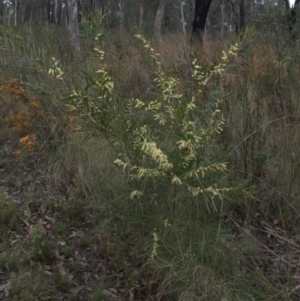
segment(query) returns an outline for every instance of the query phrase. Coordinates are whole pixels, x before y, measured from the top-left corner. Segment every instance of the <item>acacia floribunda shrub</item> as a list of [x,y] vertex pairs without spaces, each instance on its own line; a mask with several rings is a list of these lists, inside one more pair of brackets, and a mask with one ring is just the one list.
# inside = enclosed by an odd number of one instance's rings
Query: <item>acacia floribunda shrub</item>
[[[96,72],[84,75],[87,82],[85,89],[75,88],[71,96],[71,101],[73,108],[79,111],[81,115],[85,117],[87,127],[91,127],[110,142],[115,152],[117,158],[114,162],[123,172],[125,179],[130,191],[129,195],[131,199],[150,200],[155,194],[177,197],[190,198],[205,202],[208,210],[217,210],[216,199],[222,200],[224,195],[232,188],[226,179],[227,169],[226,163],[215,150],[216,139],[220,133],[224,122],[219,107],[221,100],[218,96],[211,99],[210,108],[205,117],[197,107],[196,96],[186,100],[179,92],[179,79],[165,73],[159,59],[159,55],[155,53],[148,42],[139,36],[156,66],[156,76],[154,81],[156,86],[156,97],[152,100],[145,102],[142,98],[126,99],[119,99],[114,96],[114,84],[103,63],[104,52],[97,46],[94,50],[102,64]],[[196,95],[201,94],[201,90],[216,79],[223,71],[229,58],[224,51],[223,55],[219,62],[210,66],[209,70],[204,70],[198,65],[196,60],[193,61],[194,72],[193,77],[198,87]],[[237,47],[231,47],[229,53],[233,54],[237,51]]]

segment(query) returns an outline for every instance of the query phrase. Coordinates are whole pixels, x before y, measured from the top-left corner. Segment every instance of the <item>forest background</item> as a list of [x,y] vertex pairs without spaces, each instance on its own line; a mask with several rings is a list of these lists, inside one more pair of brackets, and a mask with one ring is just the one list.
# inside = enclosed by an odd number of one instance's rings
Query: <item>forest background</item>
[[300,278],[299,263],[300,205],[299,200],[300,162],[299,95],[300,27],[297,21],[298,1],[293,5],[283,1],[133,1],[129,0],[91,1],[39,1],[35,0],[5,1],[0,2],[0,126],[0,300],[299,300]]

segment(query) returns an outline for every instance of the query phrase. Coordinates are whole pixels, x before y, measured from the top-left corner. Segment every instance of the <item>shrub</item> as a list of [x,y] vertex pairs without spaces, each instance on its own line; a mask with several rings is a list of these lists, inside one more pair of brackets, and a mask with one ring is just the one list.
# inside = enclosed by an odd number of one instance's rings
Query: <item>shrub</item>
[[[138,279],[136,270],[127,269],[125,262],[133,260],[135,266],[151,266],[158,279],[162,280],[161,289],[175,297],[193,294],[200,295],[208,280],[220,287],[219,291],[209,295],[215,299],[227,294],[221,284],[223,275],[236,273],[235,267],[238,259],[220,238],[221,229],[215,219],[230,199],[235,200],[234,193],[240,191],[229,179],[230,174],[222,151],[218,146],[217,140],[222,130],[224,120],[219,109],[221,98],[215,86],[228,61],[228,57],[225,51],[219,62],[204,69],[197,64],[197,60],[193,61],[193,78],[197,86],[193,96],[189,99],[180,94],[179,79],[164,72],[159,56],[143,38],[139,37],[152,59],[156,67],[154,98],[143,102],[143,97],[131,99],[120,99],[114,95],[114,84],[103,63],[101,68],[94,73],[85,74],[86,88],[75,87],[71,97],[70,109],[77,110],[83,119],[82,130],[91,133],[98,134],[109,142],[112,151],[115,155],[114,163],[124,175],[123,187],[125,194],[110,202],[109,208],[113,205],[123,216],[115,221],[123,234],[119,232],[108,234],[115,237],[114,241],[118,241],[117,237],[126,233],[128,239],[126,248],[130,250],[130,245],[138,245],[139,251],[128,250],[127,255],[117,251],[118,244],[111,244],[112,253],[122,265],[128,279]],[[104,54],[98,47],[94,48],[101,62]],[[232,46],[228,52],[234,55],[238,48]],[[138,286],[138,280],[132,286]],[[133,258],[129,254],[136,253]],[[136,262],[136,256],[141,259]]]
[[[122,169],[127,183],[130,188],[130,199],[142,198],[150,203],[156,195],[162,193],[175,198],[193,198],[195,202],[205,202],[208,210],[217,210],[216,199],[221,200],[231,188],[226,179],[227,170],[226,163],[215,148],[216,138],[221,131],[224,121],[219,111],[220,98],[216,95],[210,94],[211,101],[207,110],[203,111],[197,108],[197,100],[195,96],[188,100],[183,98],[178,91],[179,79],[165,75],[158,56],[146,41],[142,40],[145,46],[149,51],[157,67],[155,82],[157,89],[157,98],[146,103],[140,99],[134,99],[122,100],[113,98],[113,83],[104,66],[95,73],[87,76],[87,88],[83,90],[76,89],[71,96],[74,108],[80,111],[90,125],[110,142],[117,156],[115,164]],[[212,80],[222,72],[227,60],[225,52],[219,63],[211,66],[209,71],[204,71],[194,60],[194,79],[199,85],[198,95],[202,93],[202,87],[206,87]],[[104,53],[99,48],[95,48],[101,61]],[[230,48],[232,53],[237,48]]]
[[[44,146],[46,142],[52,146],[61,143],[66,135],[65,129],[74,130],[75,128],[76,117],[68,113],[65,107],[61,106],[60,110],[51,110],[47,108],[46,104],[30,96],[25,86],[21,85],[17,79],[12,79],[10,80],[0,82],[1,99],[5,104],[5,108],[2,113],[5,117],[6,122],[11,126],[12,131],[16,133],[19,140],[19,145],[16,151],[16,155],[18,159],[22,159],[23,155],[27,153],[33,153],[39,144]],[[49,74],[59,79],[62,75],[62,72],[58,65],[57,61],[53,59],[53,66],[49,69]],[[42,141],[46,136],[48,141]]]

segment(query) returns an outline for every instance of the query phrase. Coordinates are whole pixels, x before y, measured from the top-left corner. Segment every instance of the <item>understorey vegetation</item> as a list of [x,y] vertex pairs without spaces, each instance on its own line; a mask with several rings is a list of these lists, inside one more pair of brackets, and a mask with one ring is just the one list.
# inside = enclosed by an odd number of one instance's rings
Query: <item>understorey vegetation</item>
[[0,300],[160,300],[165,301],[182,300],[296,300],[300,298],[299,248],[300,214],[299,192],[300,168],[299,156],[300,142],[299,115],[299,44],[283,32],[265,36],[255,28],[246,28],[243,38],[231,36],[225,44],[206,35],[201,46],[192,45],[185,35],[171,33],[161,36],[161,40],[151,43],[149,38],[126,31],[105,31],[91,22],[81,29],[80,52],[73,56],[63,30],[51,24],[31,28],[21,27],[13,29],[4,25],[0,27],[0,102],[0,173]]

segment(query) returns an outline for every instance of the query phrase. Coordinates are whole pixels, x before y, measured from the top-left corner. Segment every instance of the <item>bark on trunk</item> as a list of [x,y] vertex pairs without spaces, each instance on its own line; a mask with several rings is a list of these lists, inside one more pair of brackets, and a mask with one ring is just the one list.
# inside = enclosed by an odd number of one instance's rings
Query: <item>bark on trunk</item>
[[18,13],[17,15],[18,9],[18,5],[17,0],[14,0],[13,5],[13,9],[14,23],[14,27],[17,27],[17,21]]
[[53,9],[53,2],[52,4],[51,0],[48,0],[47,3],[47,15],[48,21],[49,23],[53,23],[53,14],[54,16]]
[[144,17],[144,9],[143,4],[140,0],[139,5],[139,29],[141,29],[143,25]]
[[78,16],[78,22],[79,24],[82,20],[82,10],[81,1],[79,0],[77,0],[77,4]]
[[290,5],[289,0],[285,0],[286,7],[287,11],[287,20],[289,31],[289,32],[291,35],[293,40],[297,39],[296,38],[294,31],[294,27],[296,22],[296,6],[299,4],[300,0],[296,0],[294,4],[294,6],[290,7]]
[[205,30],[205,26],[209,9],[209,8],[211,4],[212,0],[196,0],[195,7],[195,16],[193,24],[192,35],[192,40],[197,39],[201,44],[203,40],[203,35]]
[[62,14],[63,10],[63,6],[64,8],[62,1],[63,0],[58,0],[58,4],[57,15],[57,23],[60,25],[62,23],[63,13]]
[[56,25],[58,23],[57,16],[58,4],[58,0],[54,0],[53,5],[53,21]]
[[67,28],[69,35],[71,46],[75,51],[76,52],[80,52],[79,30],[78,21],[78,13],[77,0],[66,0],[67,14]]
[[240,19],[239,32],[241,36],[242,37],[244,33],[245,29],[245,0],[240,0]]
[[0,0],[0,24],[4,23],[3,22],[3,17],[4,5],[3,0]]
[[61,7],[62,5],[61,0],[54,0],[53,9],[53,22],[56,24],[60,24],[61,14]]
[[101,5],[101,1],[99,0],[92,0],[92,10],[95,11],[101,12],[102,7]]
[[182,27],[184,35],[186,35],[186,30],[185,28],[186,24],[184,14],[184,1],[182,0],[180,1],[180,5],[181,21]]
[[125,26],[124,11],[124,0],[118,0],[120,1],[119,4],[119,9],[120,25],[120,31],[122,32]]
[[24,24],[25,20],[25,15],[26,7],[24,5],[20,5],[19,10],[19,18],[21,19],[21,23]]
[[154,25],[154,37],[158,39],[162,38],[161,37],[161,30],[162,22],[165,10],[168,0],[160,0],[159,6],[157,11],[155,20]]
[[224,5],[224,0],[221,0],[220,9],[221,7],[221,37],[223,40],[224,36],[224,30],[225,20]]

